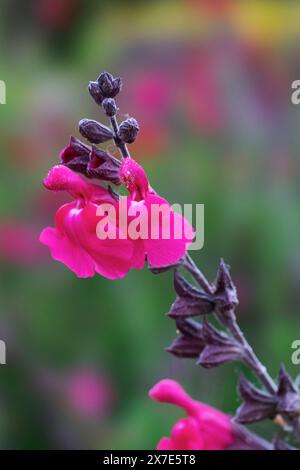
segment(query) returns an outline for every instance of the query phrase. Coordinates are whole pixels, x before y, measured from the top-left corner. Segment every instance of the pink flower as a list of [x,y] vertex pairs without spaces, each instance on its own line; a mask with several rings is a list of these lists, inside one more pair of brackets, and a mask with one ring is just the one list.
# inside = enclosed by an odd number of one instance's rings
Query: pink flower
[[183,104],[186,110],[192,125],[209,135],[220,132],[223,130],[226,121],[223,106],[222,96],[220,94],[217,75],[215,71],[218,66],[218,58],[215,50],[202,50],[200,55],[193,52],[188,58],[183,74],[182,80],[186,83],[186,91],[184,97]]
[[230,417],[215,409],[207,405],[192,399],[177,382],[169,379],[165,379],[158,383],[150,390],[149,395],[153,400],[176,405],[185,410],[188,416],[180,420],[172,427],[171,437],[163,437],[159,442],[157,446],[157,450],[223,450],[230,446],[235,440],[233,433]]
[[112,393],[109,385],[105,377],[93,370],[88,368],[84,368],[76,371],[69,375],[64,385],[64,395],[69,407],[79,415],[86,418],[92,418],[104,413],[109,406],[112,398]]
[[131,80],[127,97],[127,101],[133,106],[140,120],[141,115],[144,115],[149,118],[166,113],[170,105],[170,99],[172,95],[172,81],[168,75],[160,70],[156,70],[151,67],[150,69],[146,69],[139,73],[135,73],[134,76]]
[[41,262],[44,258],[44,253],[43,249],[38,242],[38,233],[31,227],[14,220],[5,220],[0,222],[0,259],[4,260],[10,263],[22,265],[35,265]]
[[123,277],[132,266],[133,245],[131,241],[126,239],[112,239],[98,240],[96,232],[97,225],[100,219],[96,214],[97,209],[100,203],[117,205],[117,203],[107,190],[99,186],[87,182],[62,164],[52,168],[44,181],[44,185],[48,189],[56,191],[67,191],[74,198],[73,202],[64,205],[57,211],[55,221],[55,228],[48,227],[40,234],[40,241],[48,246],[54,259],[63,263],[80,277],[84,278],[93,276],[96,272],[110,279]]
[[[132,268],[143,269],[146,258],[152,267],[160,267],[178,262],[184,255],[188,246],[192,241],[194,234],[193,228],[182,216],[174,212],[168,202],[159,196],[150,188],[147,177],[142,167],[129,157],[123,161],[120,171],[121,180],[130,192],[130,196],[120,198],[120,202],[112,196],[108,190],[86,181],[67,167],[60,165],[53,167],[44,181],[44,185],[48,189],[56,191],[68,191],[75,201],[64,205],[57,211],[55,221],[55,228],[48,227],[41,234],[40,241],[49,247],[53,258],[63,263],[80,277],[90,277],[98,273],[110,279],[121,278]],[[114,235],[101,238],[98,230],[101,221],[106,226],[105,231]],[[104,212],[104,204],[115,210],[115,218],[111,218]],[[139,233],[137,226],[140,212],[145,233]],[[121,210],[125,210],[127,224],[119,223]],[[103,209],[103,215],[99,217],[99,211],[101,204]],[[135,222],[135,232],[130,231]]]
[[[128,209],[129,213],[133,210],[137,212],[142,211],[145,207],[147,211],[148,237],[138,239],[135,241],[134,262],[136,268],[143,268],[146,256],[150,265],[154,267],[160,267],[178,262],[185,255],[188,245],[192,242],[194,235],[194,230],[187,220],[173,211],[169,203],[164,199],[155,193],[150,186],[145,172],[141,166],[131,158],[123,159],[120,174],[121,180],[128,190],[130,194],[128,198]],[[156,217],[153,209],[163,209],[163,215],[160,217]]]

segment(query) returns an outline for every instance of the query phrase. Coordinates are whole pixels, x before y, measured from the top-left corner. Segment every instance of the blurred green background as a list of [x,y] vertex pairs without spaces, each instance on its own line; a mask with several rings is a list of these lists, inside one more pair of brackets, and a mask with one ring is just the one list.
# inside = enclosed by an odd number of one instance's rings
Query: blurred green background
[[[91,449],[153,449],[162,435],[168,435],[171,426],[181,414],[179,410],[150,402],[146,392],[159,380],[168,376],[177,380],[195,397],[232,414],[237,406],[236,384],[241,366],[227,365],[212,371],[203,371],[191,361],[175,359],[163,350],[175,338],[175,324],[164,316],[174,298],[171,272],[156,276],[146,271],[133,271],[123,280],[111,281],[98,277],[80,281],[64,266],[52,260],[47,250],[38,243],[39,232],[47,225],[52,225],[55,211],[67,197],[46,193],[41,182],[48,168],[57,162],[59,151],[67,144],[70,134],[78,136],[78,121],[85,117],[103,119],[87,92],[87,84],[104,69],[123,77],[124,87],[120,101],[120,120],[128,113],[139,120],[142,129],[137,142],[131,147],[133,156],[143,164],[155,189],[171,203],[205,203],[205,247],[192,256],[212,280],[221,256],[230,264],[239,291],[240,305],[238,312],[240,323],[258,354],[275,377],[283,360],[294,377],[300,369],[291,363],[291,342],[300,337],[300,317],[299,186],[300,110],[290,102],[292,81],[300,78],[299,44],[300,32],[300,4],[296,1],[261,1],[204,0],[166,1],[0,0],[0,79],[7,83],[7,105],[0,105],[0,336],[7,344],[7,366],[0,366],[0,448],[27,449],[84,448]],[[271,426],[257,427],[267,437],[273,436]]]

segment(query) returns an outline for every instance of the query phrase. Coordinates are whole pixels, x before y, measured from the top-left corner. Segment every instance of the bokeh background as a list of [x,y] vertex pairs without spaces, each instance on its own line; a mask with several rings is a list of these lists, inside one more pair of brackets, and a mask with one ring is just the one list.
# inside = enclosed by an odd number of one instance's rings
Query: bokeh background
[[[47,250],[37,242],[42,227],[52,224],[54,213],[67,196],[46,193],[41,183],[47,169],[58,161],[59,151],[67,144],[70,134],[78,136],[78,121],[85,117],[103,119],[87,92],[87,83],[105,69],[123,77],[125,85],[119,102],[121,119],[128,114],[137,118],[142,126],[139,138],[131,148],[133,156],[144,165],[155,188],[171,202],[205,204],[205,247],[192,255],[212,280],[221,256],[230,264],[239,291],[240,305],[238,312],[240,323],[257,352],[275,377],[282,360],[294,377],[300,372],[299,366],[291,364],[291,342],[300,337],[299,164],[300,132],[300,108],[291,104],[291,82],[300,78],[299,44],[300,34],[300,5],[298,1],[266,1],[198,0],[166,1],[0,0],[0,78],[7,84],[7,105],[0,105],[0,338],[7,342],[7,366],[0,366],[0,448],[29,449],[83,448],[92,449],[152,449],[181,414],[179,410],[151,402],[147,395],[149,388],[164,377],[179,380],[194,397],[232,413],[237,406],[236,384],[241,365],[227,365],[212,371],[205,371],[188,360],[177,360],[163,350],[175,337],[174,323],[164,316],[174,298],[171,272],[155,276],[146,271],[132,271],[125,279],[113,282],[99,277],[80,281],[64,266],[52,260]],[[272,437],[272,427],[257,427],[265,437]]]

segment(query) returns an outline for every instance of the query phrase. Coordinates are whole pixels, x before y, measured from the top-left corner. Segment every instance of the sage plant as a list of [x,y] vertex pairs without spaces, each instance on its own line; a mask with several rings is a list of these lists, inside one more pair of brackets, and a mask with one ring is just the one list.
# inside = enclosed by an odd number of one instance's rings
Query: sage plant
[[[286,450],[292,449],[285,438],[292,433],[296,439],[300,437],[300,396],[298,388],[282,364],[276,380],[272,378],[251,347],[238,324],[236,313],[239,298],[228,265],[221,260],[214,282],[209,282],[186,251],[194,238],[194,229],[186,219],[173,211],[169,203],[155,192],[150,185],[144,169],[131,158],[128,147],[138,137],[139,123],[132,116],[119,123],[117,119],[118,109],[116,98],[122,87],[122,79],[113,77],[109,72],[102,72],[97,80],[89,83],[88,90],[97,105],[102,109],[109,120],[109,126],[90,119],[82,119],[79,124],[79,132],[91,145],[82,142],[73,136],[69,144],[61,153],[60,162],[50,170],[44,181],[44,185],[48,190],[67,191],[73,198],[73,202],[64,205],[56,212],[55,227],[44,228],[39,240],[49,247],[52,257],[63,263],[79,277],[91,277],[97,273],[110,279],[121,278],[131,269],[142,269],[146,261],[150,270],[156,275],[168,270],[174,270],[174,289],[177,296],[167,315],[176,323],[177,337],[166,350],[177,357],[196,359],[199,365],[208,369],[233,361],[243,362],[261,384],[259,388],[241,374],[237,390],[243,402],[233,417],[189,397],[179,384],[169,379],[164,379],[153,387],[149,394],[152,399],[176,405],[184,409],[188,416],[175,423],[170,436],[162,438],[156,447],[161,450],[251,449]],[[276,431],[273,441],[269,442],[249,430],[246,425],[269,419],[273,420],[280,429],[280,433]],[[120,153],[120,160],[96,145],[113,140]],[[165,212],[162,219],[153,215],[153,206],[164,207]],[[143,221],[146,233],[130,232],[130,224],[137,228]],[[121,184],[128,190],[129,196],[119,195],[118,188]],[[164,236],[164,221],[167,217],[169,224],[169,237]],[[194,282],[188,282],[186,272],[190,275]],[[138,224],[134,217],[139,213]]]

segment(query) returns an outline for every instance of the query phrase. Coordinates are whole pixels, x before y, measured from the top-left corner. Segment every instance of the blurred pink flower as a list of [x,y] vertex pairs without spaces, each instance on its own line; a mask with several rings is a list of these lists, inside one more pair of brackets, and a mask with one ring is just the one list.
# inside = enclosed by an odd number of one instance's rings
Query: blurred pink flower
[[182,99],[183,105],[186,109],[188,117],[195,128],[209,134],[219,132],[223,129],[225,118],[224,110],[222,106],[222,97],[218,89],[218,75],[217,73],[218,67],[215,63],[213,50],[203,50],[199,51],[195,50],[188,58],[184,69],[182,80],[185,85],[185,94]]
[[23,223],[13,220],[0,221],[0,258],[7,262],[16,264],[27,265],[34,265],[44,259],[44,252],[38,241],[38,233],[31,227],[29,227]]
[[151,158],[166,151],[170,144],[169,133],[166,126],[166,117],[170,107],[173,91],[172,87],[174,82],[168,75],[168,73],[153,67],[149,69],[141,71],[135,71],[134,75],[128,79],[129,85],[125,91],[124,98],[124,102],[129,102],[133,113],[138,119],[140,126],[139,138],[134,142],[134,151],[143,157]]
[[36,0],[35,12],[38,20],[45,26],[49,28],[61,29],[70,25],[73,21],[76,15],[78,8],[78,0]]
[[184,409],[188,416],[177,421],[172,430],[171,437],[163,437],[159,442],[157,446],[157,450],[223,450],[230,446],[234,441],[234,437],[230,417],[215,409],[207,405],[192,399],[176,381],[166,379],[161,381],[152,388],[149,393],[150,398],[156,401],[172,404]]
[[132,147],[135,153],[140,155],[142,159],[152,159],[158,156],[164,155],[169,149],[171,144],[171,136],[169,130],[156,120],[152,120],[150,123],[140,117],[139,122],[141,128],[139,134],[138,139],[133,143]]
[[66,377],[63,389],[64,393],[64,397],[69,408],[78,415],[85,418],[93,418],[105,413],[110,405],[112,400],[112,391],[110,385],[105,377],[95,370],[88,368],[83,368],[75,371]]
[[137,71],[131,81],[130,79],[128,90],[130,101],[134,108],[138,114],[144,113],[147,117],[155,116],[156,118],[167,111],[170,104],[172,93],[172,82],[167,74],[157,69],[152,68],[139,73]]
[[220,17],[224,19],[224,15],[226,17],[227,14],[231,13],[234,7],[234,0],[188,0],[191,6],[197,9],[205,12],[212,16]]

